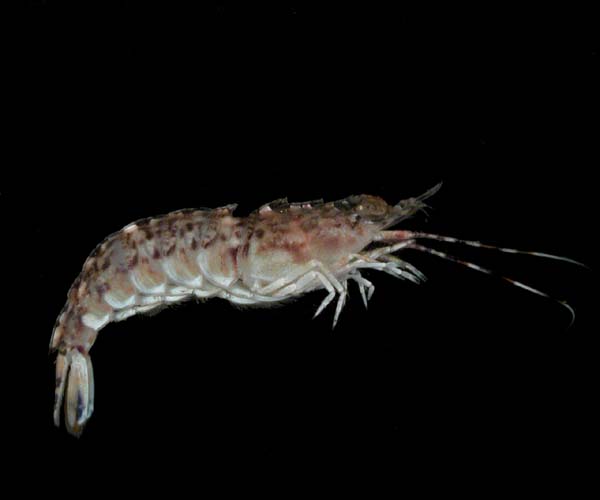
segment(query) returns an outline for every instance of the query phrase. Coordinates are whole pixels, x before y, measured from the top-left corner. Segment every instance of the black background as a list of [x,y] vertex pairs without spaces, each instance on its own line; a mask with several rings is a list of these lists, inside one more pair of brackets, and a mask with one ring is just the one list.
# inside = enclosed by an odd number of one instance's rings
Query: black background
[[569,316],[562,306],[427,254],[404,254],[431,279],[420,287],[371,272],[376,291],[366,312],[355,288],[335,330],[331,330],[333,308],[310,320],[324,293],[314,293],[280,308],[239,310],[220,300],[176,306],[153,317],[138,317],[105,327],[92,351],[96,381],[96,411],[79,441],[51,423],[54,365],[46,350],[54,321],[87,255],[102,238],[133,220],[181,208],[239,203],[240,216],[275,198],[333,200],[357,193],[376,194],[391,202],[419,194],[442,180],[445,185],[431,201],[430,217],[416,216],[405,227],[568,256],[595,267],[592,253],[595,228],[598,55],[581,18],[525,16],[499,13],[443,11],[307,12],[295,7],[254,9],[212,5],[195,11],[151,4],[91,8],[30,1],[23,41],[15,44],[15,80],[0,200],[7,224],[8,271],[17,291],[4,289],[11,302],[4,318],[15,317],[15,347],[6,352],[12,387],[7,411],[17,417],[10,427],[19,438],[16,464],[58,477],[130,477],[141,464],[140,481],[201,477],[214,471],[245,470],[266,463],[302,470],[350,459],[357,464],[380,460],[404,484],[472,486],[481,479],[487,487],[511,489],[514,480],[558,484],[569,469],[585,476],[589,463],[580,458],[594,437],[590,426],[594,396],[589,389],[598,369],[592,352],[594,273],[559,262],[431,243],[435,246],[531,284],[575,306],[578,320],[567,330]]

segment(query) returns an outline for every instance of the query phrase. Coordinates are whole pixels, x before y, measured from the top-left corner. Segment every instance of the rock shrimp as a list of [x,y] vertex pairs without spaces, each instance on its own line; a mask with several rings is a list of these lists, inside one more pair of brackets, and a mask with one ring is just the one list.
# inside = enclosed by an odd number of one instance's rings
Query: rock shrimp
[[[333,321],[334,328],[348,296],[348,281],[356,282],[365,307],[375,287],[360,271],[375,270],[418,284],[426,278],[416,267],[394,255],[399,250],[413,249],[459,263],[477,271],[493,274],[490,270],[420,244],[420,240],[429,239],[561,260],[579,264],[573,260],[548,254],[495,247],[477,242],[418,232],[388,229],[425,208],[424,201],[439,190],[439,184],[420,196],[389,205],[381,198],[369,195],[359,195],[328,203],[321,200],[302,203],[288,203],[286,199],[271,202],[243,218],[233,216],[236,204],[214,209],[186,209],[132,223],[102,241],[86,260],[82,270],[70,289],[67,302],[56,321],[50,345],[51,351],[57,351],[54,424],[60,426],[61,409],[64,399],[64,420],[69,433],[79,436],[94,410],[94,376],[89,352],[100,330],[108,324],[193,297],[203,299],[218,297],[240,305],[271,304],[323,288],[327,293],[313,316],[317,316],[337,297]],[[512,284],[539,295],[551,298],[547,294],[510,278],[501,277]],[[567,303],[560,301],[571,313],[574,319],[573,311]]]

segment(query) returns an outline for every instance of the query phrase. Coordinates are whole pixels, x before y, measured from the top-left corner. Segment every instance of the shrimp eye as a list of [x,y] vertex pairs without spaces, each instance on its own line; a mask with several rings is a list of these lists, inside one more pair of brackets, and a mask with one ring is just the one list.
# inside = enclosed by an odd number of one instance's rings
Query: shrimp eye
[[375,221],[387,216],[390,208],[384,200],[376,196],[364,195],[354,195],[339,201],[334,202],[334,206],[339,209],[362,217],[368,220]]
[[357,211],[366,217],[373,218],[381,217],[387,215],[388,211],[388,206],[386,202],[382,199],[378,197],[366,195],[363,195],[361,200],[357,207]]

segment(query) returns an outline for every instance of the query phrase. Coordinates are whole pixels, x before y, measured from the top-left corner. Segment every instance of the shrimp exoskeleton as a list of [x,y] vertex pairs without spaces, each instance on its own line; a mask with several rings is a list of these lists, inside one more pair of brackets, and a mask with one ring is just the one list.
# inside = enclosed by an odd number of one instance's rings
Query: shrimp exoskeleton
[[[51,342],[51,350],[57,350],[54,423],[60,425],[60,411],[64,398],[66,428],[72,434],[79,436],[93,411],[94,385],[92,366],[89,353],[99,331],[110,322],[117,321],[195,296],[200,298],[219,297],[241,305],[266,304],[282,301],[311,291],[323,289],[328,292],[316,311],[315,317],[336,299],[333,326],[337,323],[348,294],[348,281],[355,281],[366,307],[375,287],[362,273],[366,270],[382,271],[398,278],[418,283],[426,279],[420,270],[393,254],[408,249],[426,252],[486,273],[493,272],[418,243],[425,238],[515,253],[523,253],[573,262],[569,259],[546,254],[493,247],[476,242],[410,231],[388,229],[425,207],[424,201],[440,188],[441,184],[420,196],[389,205],[381,198],[367,195],[353,196],[334,202],[289,203],[285,200],[278,200],[262,207],[245,218],[233,217],[235,205],[209,210],[188,209],[132,223],[105,239],[89,256],[68,294],[68,300],[56,323]],[[504,277],[513,284],[542,296],[548,294]]]

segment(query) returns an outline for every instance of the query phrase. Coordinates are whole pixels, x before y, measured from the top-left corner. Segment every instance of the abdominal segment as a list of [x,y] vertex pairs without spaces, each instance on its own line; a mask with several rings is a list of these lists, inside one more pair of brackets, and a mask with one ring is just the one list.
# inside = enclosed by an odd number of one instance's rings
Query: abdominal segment
[[[87,260],[81,273],[69,291],[67,303],[56,323],[51,346],[58,349],[62,345],[83,345],[84,350],[93,343],[96,333],[109,322],[122,320],[132,315],[149,311],[161,305],[182,300],[190,296],[209,297],[218,293],[218,283],[223,278],[211,263],[209,270],[214,282],[207,280],[201,269],[199,255],[213,253],[217,254],[224,249],[229,256],[229,249],[213,248],[215,240],[223,240],[219,235],[222,219],[227,218],[229,227],[234,220],[226,208],[209,211],[181,211],[158,218],[139,221],[110,236],[96,248]],[[231,272],[227,269],[227,281],[232,279]]]

